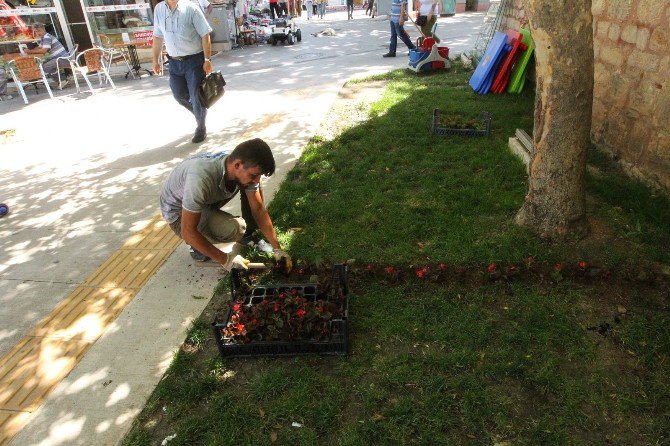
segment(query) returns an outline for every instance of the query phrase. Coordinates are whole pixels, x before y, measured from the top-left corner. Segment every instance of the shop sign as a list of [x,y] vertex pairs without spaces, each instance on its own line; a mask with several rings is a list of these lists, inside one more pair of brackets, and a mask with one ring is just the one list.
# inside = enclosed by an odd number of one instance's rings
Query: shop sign
[[149,3],[136,3],[138,4],[115,5],[92,6],[86,7],[86,11],[91,12],[118,11],[123,10],[133,10],[146,9],[150,8]]
[[48,14],[56,12],[56,7],[37,7],[35,8],[20,8],[5,10],[0,10],[0,17],[16,16],[23,15],[29,15]]
[[133,33],[134,40],[138,42],[137,47],[150,47],[153,43],[153,31],[137,31]]

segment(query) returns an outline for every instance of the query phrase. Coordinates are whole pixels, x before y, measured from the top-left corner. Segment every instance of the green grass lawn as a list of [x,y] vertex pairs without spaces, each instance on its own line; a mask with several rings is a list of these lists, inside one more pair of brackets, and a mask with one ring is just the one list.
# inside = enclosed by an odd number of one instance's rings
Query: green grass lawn
[[[670,200],[626,178],[597,150],[589,155],[588,201],[592,235],[584,240],[560,244],[542,242],[512,222],[527,190],[524,166],[507,150],[507,139],[517,127],[532,130],[533,94],[476,96],[467,85],[469,75],[456,66],[452,71],[425,77],[399,70],[383,77],[389,81],[384,97],[373,106],[368,120],[347,130],[332,141],[313,140],[272,201],[270,212],[292,257],[308,262],[350,260],[350,351],[348,356],[219,360],[209,324],[226,297],[225,278],[206,313],[196,322],[185,344],[123,443],[127,445],[159,444],[168,435],[177,434],[168,445],[379,445],[492,444],[506,441],[513,445],[566,444],[670,444],[670,280],[659,272],[670,263]],[[438,137],[430,135],[432,112],[435,107],[470,118],[485,110],[493,116],[492,135],[486,138]],[[514,278],[493,280],[486,267],[494,261],[501,270],[513,264],[524,272]],[[413,271],[427,265],[433,273],[440,262],[450,271],[449,277],[419,279]],[[576,262],[584,260],[600,270],[595,277],[580,276]],[[384,273],[386,265],[405,271],[401,279]],[[559,261],[565,268],[560,273],[554,265]]]

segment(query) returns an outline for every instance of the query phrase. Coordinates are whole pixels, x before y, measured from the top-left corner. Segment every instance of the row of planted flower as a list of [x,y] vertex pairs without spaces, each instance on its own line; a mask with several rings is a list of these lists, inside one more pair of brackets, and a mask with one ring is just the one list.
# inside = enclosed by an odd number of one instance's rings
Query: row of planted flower
[[[317,284],[321,290],[316,296],[311,294],[306,298],[301,287],[296,287],[264,297],[261,301],[252,303],[253,283],[247,282],[235,300],[230,301],[226,309],[228,313],[227,324],[221,330],[222,337],[230,342],[243,344],[255,341],[291,341],[300,340],[327,341],[338,328],[331,321],[343,319],[348,298],[340,287],[334,292],[328,276],[331,266],[297,261],[296,268],[290,276],[281,275],[277,269],[272,277],[297,282],[306,281]],[[494,262],[474,267],[450,266],[445,263],[427,264],[419,266],[402,266],[371,263],[360,264],[348,263],[349,275],[386,280],[393,284],[411,280],[428,281],[439,283],[483,281],[495,282],[513,280],[547,280],[559,282],[567,278],[579,280],[632,280],[654,286],[668,287],[670,280],[668,274],[641,269],[627,271],[626,274],[590,264],[585,261],[570,263],[561,262],[550,265],[537,262],[534,256],[529,256],[518,263],[501,264]]]

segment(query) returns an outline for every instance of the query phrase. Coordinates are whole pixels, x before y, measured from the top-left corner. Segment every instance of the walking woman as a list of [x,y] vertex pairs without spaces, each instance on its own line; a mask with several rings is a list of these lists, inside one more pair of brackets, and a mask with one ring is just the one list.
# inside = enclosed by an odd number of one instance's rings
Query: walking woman
[[305,4],[307,15],[308,20],[311,20],[311,18],[313,14],[313,0],[305,0]]
[[422,34],[426,37],[433,37],[438,44],[440,40],[432,31],[437,19],[437,0],[418,0],[417,15],[416,24],[421,27]]
[[365,10],[366,15],[371,15],[373,9],[373,5],[375,0],[369,0],[367,4],[366,12]]
[[316,0],[318,10],[319,18],[323,19],[325,15],[326,7],[326,1],[328,0]]

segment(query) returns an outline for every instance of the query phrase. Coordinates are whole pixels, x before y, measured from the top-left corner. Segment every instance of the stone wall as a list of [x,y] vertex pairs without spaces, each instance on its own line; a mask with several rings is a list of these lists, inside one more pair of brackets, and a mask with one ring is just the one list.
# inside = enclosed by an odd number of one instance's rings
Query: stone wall
[[[670,0],[593,0],[594,32],[594,93],[592,135],[593,142],[615,156],[632,175],[652,182],[670,191],[670,65]],[[522,0],[507,0],[510,2],[505,23],[507,28],[517,28],[526,24]]]

